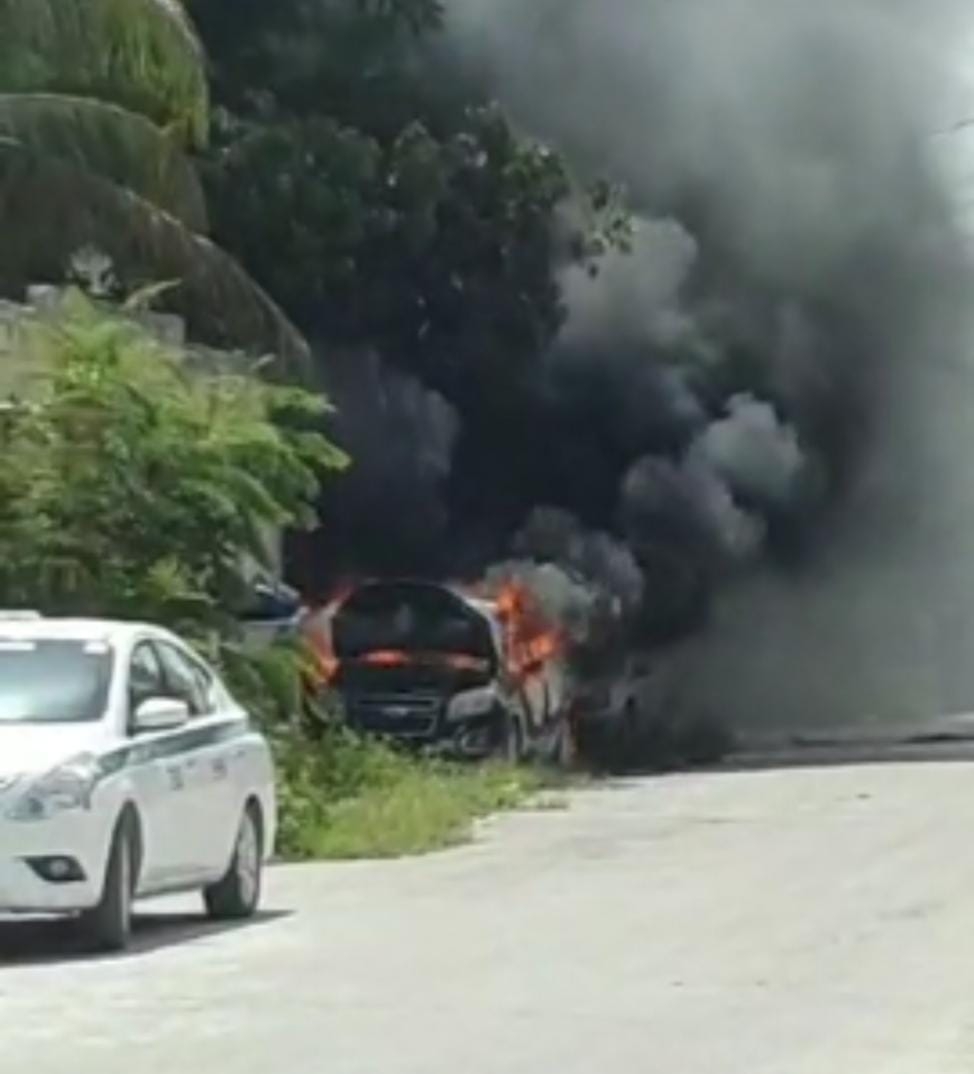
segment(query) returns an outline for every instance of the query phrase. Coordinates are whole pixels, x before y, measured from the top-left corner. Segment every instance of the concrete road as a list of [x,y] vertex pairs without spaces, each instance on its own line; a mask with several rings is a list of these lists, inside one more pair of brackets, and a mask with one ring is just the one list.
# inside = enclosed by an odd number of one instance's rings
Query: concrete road
[[148,906],[133,955],[99,962],[61,954],[62,929],[0,926],[0,1069],[6,1074],[537,1074],[966,1074],[974,1069],[974,764],[752,771],[635,782],[578,794],[569,810],[504,818],[487,826],[475,846],[417,862],[276,869],[270,879],[265,918],[247,927],[216,932],[195,920],[193,900]]

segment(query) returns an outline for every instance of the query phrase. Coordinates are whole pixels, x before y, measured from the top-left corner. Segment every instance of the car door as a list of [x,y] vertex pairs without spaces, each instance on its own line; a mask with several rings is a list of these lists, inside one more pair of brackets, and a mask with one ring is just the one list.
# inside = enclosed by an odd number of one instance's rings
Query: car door
[[167,888],[178,882],[183,870],[185,828],[189,812],[185,778],[173,759],[178,754],[180,730],[146,735],[134,735],[131,719],[140,703],[148,699],[169,696],[162,663],[151,641],[146,639],[136,643],[129,661],[127,691],[130,748],[128,767],[142,826],[143,856],[139,890],[146,893]]
[[231,775],[234,717],[221,708],[214,680],[204,665],[185,649],[164,639],[157,646],[171,695],[187,702],[193,717],[181,761],[185,775],[186,834],[187,868],[191,877],[208,879],[221,875],[228,865],[236,834],[240,809]]

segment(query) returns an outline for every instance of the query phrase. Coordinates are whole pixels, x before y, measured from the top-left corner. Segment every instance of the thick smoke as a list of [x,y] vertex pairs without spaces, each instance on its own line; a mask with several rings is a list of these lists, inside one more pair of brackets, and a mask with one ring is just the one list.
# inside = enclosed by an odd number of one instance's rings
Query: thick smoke
[[320,598],[346,579],[369,573],[438,572],[450,522],[444,491],[453,466],[453,456],[460,418],[443,397],[369,352],[329,353],[326,389],[337,410],[329,430],[354,460],[349,472],[332,483],[323,511],[322,530],[309,540],[294,537],[291,550],[292,569],[302,579],[302,587]]
[[[974,682],[957,650],[961,623],[974,634],[974,597],[959,609],[956,509],[924,500],[951,459],[969,457],[955,372],[966,364],[968,278],[943,177],[932,162],[940,133],[962,117],[955,59],[971,28],[964,4],[946,0],[447,0],[447,60],[499,99],[521,129],[558,146],[582,179],[604,177],[622,184],[634,214],[631,250],[608,253],[596,266],[559,266],[566,316],[559,338],[501,412],[459,413],[417,382],[389,372],[378,360],[342,362],[332,385],[355,468],[329,506],[331,554],[316,543],[315,555],[348,570],[480,576],[528,578],[582,651],[673,640],[711,627],[707,645],[690,649],[688,681],[744,719],[811,721],[885,711],[891,699],[909,695],[911,708],[974,706]],[[937,672],[908,679],[888,669],[911,661],[937,665]],[[956,470],[949,497],[974,503],[965,478]],[[950,551],[934,579],[920,566]],[[950,607],[954,632],[939,622],[939,607]]]
[[695,328],[682,309],[681,294],[697,261],[699,248],[692,236],[675,220],[636,220],[628,250],[612,252],[602,259],[594,276],[588,265],[570,264],[562,274],[561,283],[568,316],[559,341],[563,348],[575,349],[597,346],[607,338],[613,338],[629,346],[655,347],[672,345],[686,339]]
[[559,563],[576,574],[591,588],[600,591],[614,615],[624,617],[633,614],[642,603],[644,582],[641,570],[631,550],[606,533],[587,531],[568,513],[557,508],[541,507],[534,511],[514,541],[514,550],[517,554],[541,562]]
[[[909,680],[912,709],[974,703],[974,682],[931,657],[930,622],[946,599],[942,578],[919,577],[918,562],[934,556],[929,529],[905,538],[935,473],[919,478],[915,462],[931,446],[917,406],[956,407],[943,375],[922,370],[966,349],[967,325],[959,312],[967,282],[941,176],[932,166],[935,136],[958,117],[957,52],[972,30],[963,5],[943,0],[532,0],[452,0],[447,11],[453,52],[528,130],[558,145],[582,174],[621,180],[637,215],[632,255],[610,255],[597,275],[569,266],[561,276],[568,313],[564,332],[543,367],[543,398],[578,431],[581,493],[558,484],[576,512],[624,537],[643,571],[645,627],[660,631],[705,623],[716,581],[766,548],[802,553],[803,572],[739,583],[716,620],[716,647],[692,673],[739,716],[788,720],[856,716],[890,707],[906,681],[888,670],[899,661],[937,663],[940,686],[925,671]],[[897,606],[912,630],[892,640]],[[842,602],[853,592],[861,603],[852,616]],[[594,454],[602,460],[602,486],[592,476]],[[885,560],[881,575],[864,563]],[[857,681],[851,670],[873,662]],[[966,482],[950,495],[969,497]]]
[[733,493],[745,502],[772,507],[791,503],[798,494],[807,465],[805,455],[794,429],[783,425],[772,406],[745,395],[733,396],[728,405],[728,415],[710,425],[694,445],[690,453],[721,477]]
[[[937,254],[943,223],[939,195],[924,150],[943,120],[949,92],[944,73],[945,54],[961,23],[960,4],[899,0],[686,0],[678,4],[654,0],[452,0],[448,18],[456,50],[528,128],[560,145],[578,167],[622,181],[643,219],[632,259],[614,259],[590,288],[578,272],[565,274],[570,316],[564,343],[597,337],[603,346],[660,345],[686,359],[725,361],[730,345],[750,343],[759,349],[772,387],[780,393],[803,372],[783,367],[796,343],[784,337],[796,318],[806,320],[819,345],[850,335],[861,365],[908,310],[897,309],[896,300],[922,301],[922,268]],[[811,359],[827,366],[831,357],[818,352]]]

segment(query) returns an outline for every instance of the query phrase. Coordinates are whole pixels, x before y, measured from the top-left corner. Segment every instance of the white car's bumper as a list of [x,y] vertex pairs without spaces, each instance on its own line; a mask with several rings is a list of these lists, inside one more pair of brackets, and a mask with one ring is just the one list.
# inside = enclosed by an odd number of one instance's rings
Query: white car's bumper
[[[47,820],[22,822],[0,816],[0,913],[58,913],[89,909],[98,902],[103,886],[109,839],[96,813],[78,810],[59,814]],[[75,863],[69,879],[58,879],[50,876],[54,859]]]

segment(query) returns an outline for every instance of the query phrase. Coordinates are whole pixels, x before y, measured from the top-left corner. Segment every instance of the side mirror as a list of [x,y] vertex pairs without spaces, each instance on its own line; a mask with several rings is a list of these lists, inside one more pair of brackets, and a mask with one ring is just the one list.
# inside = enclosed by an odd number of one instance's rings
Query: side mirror
[[134,714],[133,729],[136,734],[156,733],[181,728],[189,722],[191,715],[189,705],[181,699],[156,697],[147,699],[139,704]]

